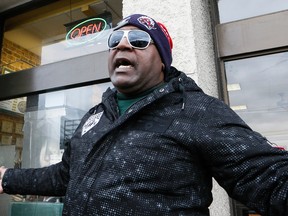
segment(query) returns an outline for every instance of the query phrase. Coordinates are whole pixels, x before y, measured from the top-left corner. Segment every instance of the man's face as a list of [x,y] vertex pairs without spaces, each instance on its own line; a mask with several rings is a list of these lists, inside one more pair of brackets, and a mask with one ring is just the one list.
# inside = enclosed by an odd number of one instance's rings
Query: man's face
[[[160,83],[164,80],[164,73],[162,70],[162,63],[161,58],[156,47],[153,43],[149,45],[146,49],[138,49],[132,48],[128,42],[126,37],[124,37],[116,48],[109,51],[108,66],[109,74],[111,81],[118,91],[124,94],[129,95],[134,95],[138,94],[155,86]],[[138,29],[137,27],[131,26],[125,26],[120,29],[125,30]]]

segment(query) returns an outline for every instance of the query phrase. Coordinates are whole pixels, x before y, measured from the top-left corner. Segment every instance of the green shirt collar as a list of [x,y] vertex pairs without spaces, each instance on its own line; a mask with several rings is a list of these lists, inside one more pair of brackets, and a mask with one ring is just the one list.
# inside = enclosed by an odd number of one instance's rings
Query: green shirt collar
[[161,83],[145,91],[138,95],[136,95],[132,97],[127,96],[121,93],[117,92],[117,102],[120,113],[121,116],[131,105],[132,105],[136,102],[145,97],[156,89],[159,88],[165,84],[163,83]]

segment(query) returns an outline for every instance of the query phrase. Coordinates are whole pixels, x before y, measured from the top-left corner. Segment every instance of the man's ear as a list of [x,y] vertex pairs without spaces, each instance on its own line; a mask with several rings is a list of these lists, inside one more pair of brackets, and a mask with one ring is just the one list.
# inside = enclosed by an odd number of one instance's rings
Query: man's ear
[[165,71],[165,66],[162,62],[162,71]]

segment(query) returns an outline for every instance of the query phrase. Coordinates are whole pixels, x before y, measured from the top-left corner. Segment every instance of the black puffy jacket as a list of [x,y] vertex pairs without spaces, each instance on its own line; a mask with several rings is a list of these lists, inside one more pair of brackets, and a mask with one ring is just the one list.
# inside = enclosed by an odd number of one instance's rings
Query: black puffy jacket
[[211,189],[212,185],[211,180],[213,176],[229,195],[264,215],[275,216],[288,215],[287,206],[288,178],[288,155],[286,151],[279,150],[270,146],[265,138],[251,130],[230,108],[221,101],[205,94],[194,82],[183,73],[173,68],[174,76],[164,85],[130,107],[125,114],[119,116],[114,90],[108,89],[103,95],[102,103],[91,109],[84,117],[63,156],[62,162],[46,168],[21,170],[9,169],[6,173],[3,180],[4,192],[13,193],[47,195],[65,195],[63,215],[80,216],[101,215],[150,215],[179,215],[206,216],[210,214],[208,208],[212,201]]

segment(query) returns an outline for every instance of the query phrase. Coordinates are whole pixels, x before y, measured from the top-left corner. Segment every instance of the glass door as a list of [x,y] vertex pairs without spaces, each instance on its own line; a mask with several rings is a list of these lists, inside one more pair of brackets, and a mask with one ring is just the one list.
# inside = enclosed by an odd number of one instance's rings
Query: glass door
[[[65,148],[65,144],[71,137],[84,114],[91,108],[100,102],[102,94],[111,84],[109,82],[92,85],[47,93],[31,95],[26,97],[2,101],[0,101],[0,164],[9,168],[37,168],[51,165],[61,161],[61,158]],[[57,211],[61,212],[62,208],[61,202],[61,197],[48,197],[27,195],[23,196],[19,195],[0,195],[0,208],[3,214],[9,216],[8,212],[13,212],[13,214],[23,214],[23,207],[28,213],[30,209],[38,209],[42,212],[45,206],[42,202],[48,202],[52,204],[44,215]]]

